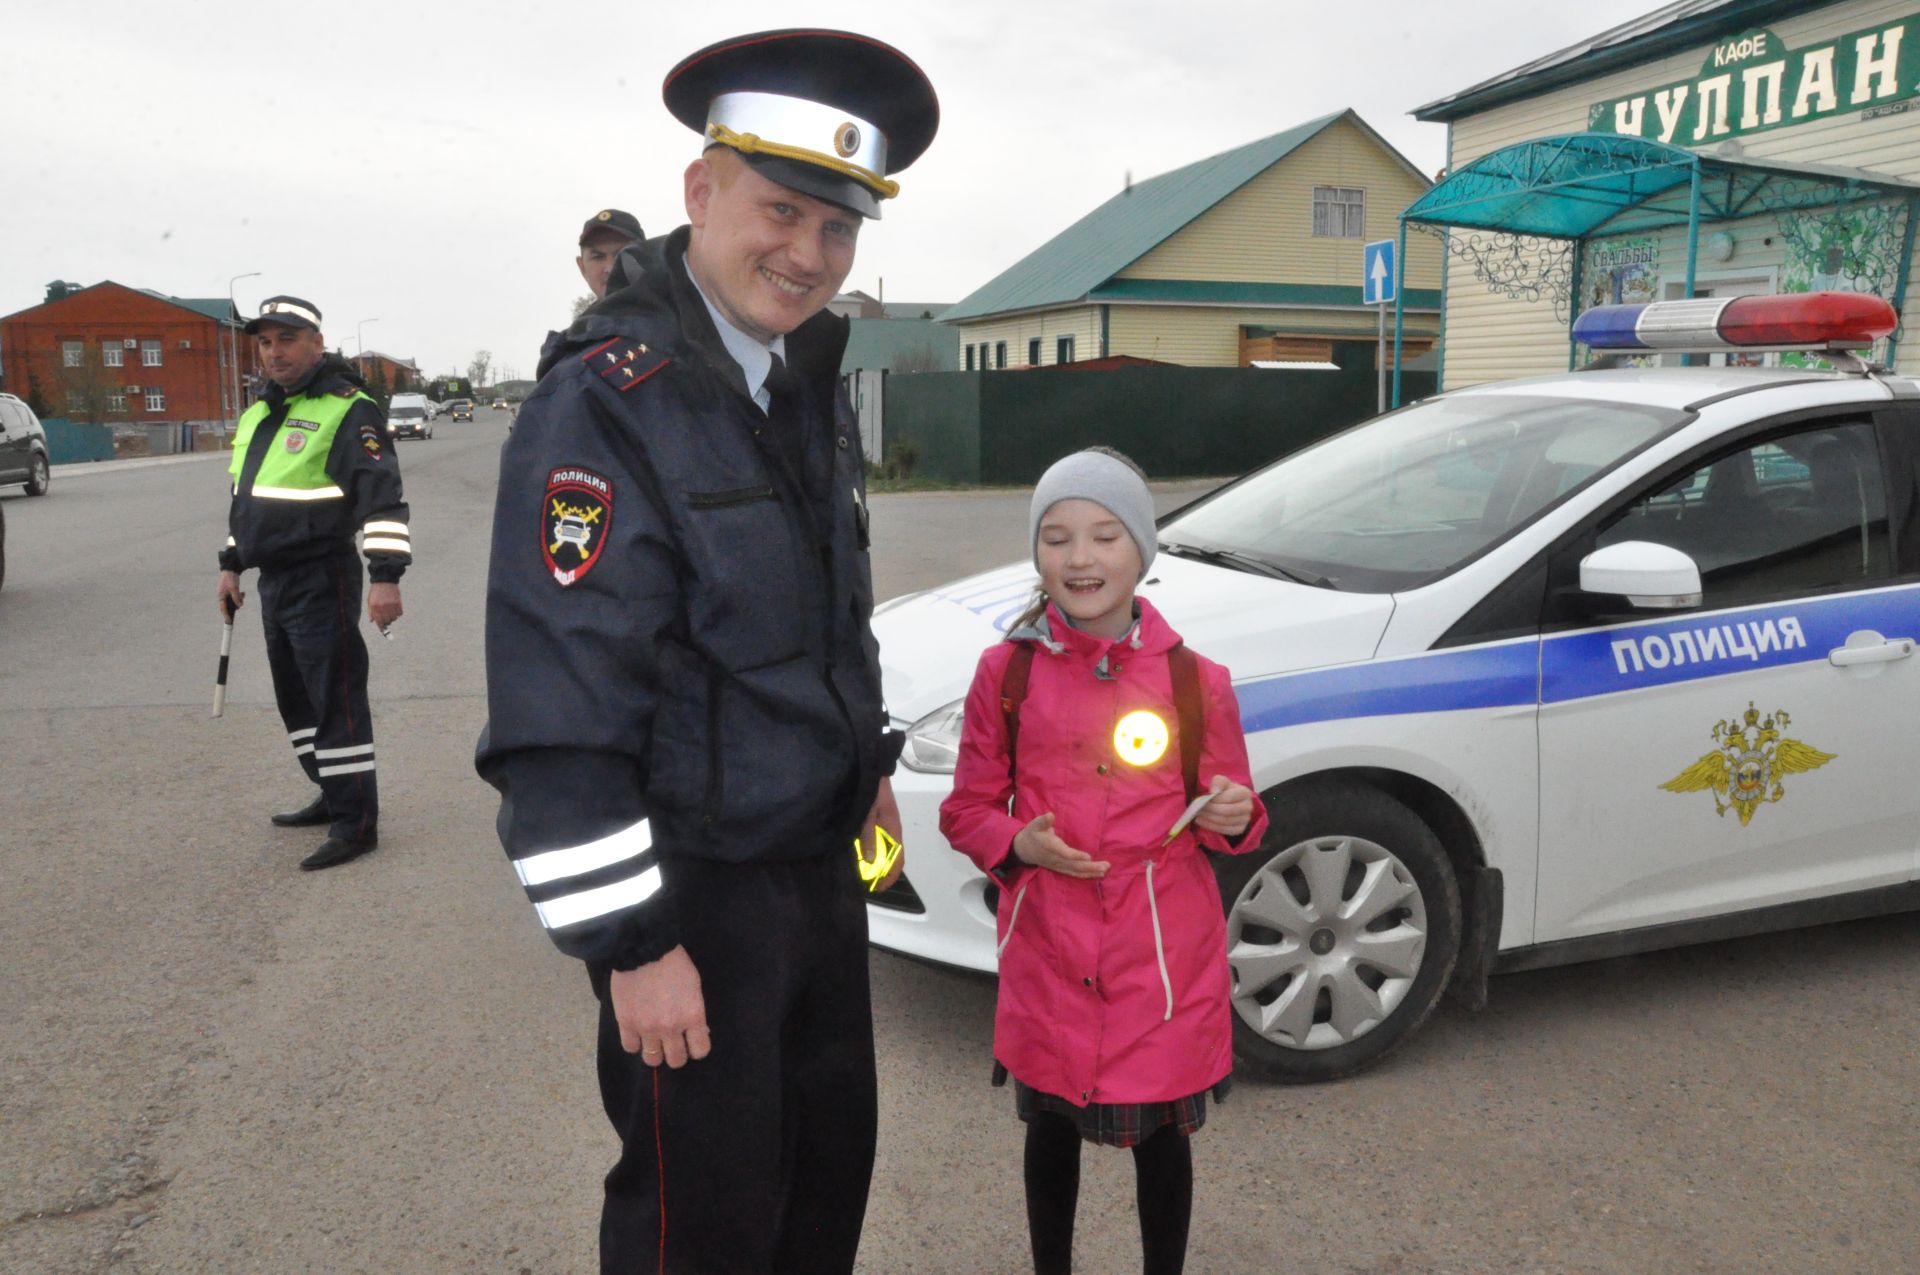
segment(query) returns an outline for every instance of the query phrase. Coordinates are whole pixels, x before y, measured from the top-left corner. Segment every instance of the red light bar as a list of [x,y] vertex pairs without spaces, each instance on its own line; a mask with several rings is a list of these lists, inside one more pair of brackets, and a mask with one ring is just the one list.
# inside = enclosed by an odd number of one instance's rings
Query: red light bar
[[1733,298],[1717,319],[1720,337],[1733,346],[1867,346],[1891,334],[1898,325],[1898,316],[1890,303],[1874,295],[1841,292],[1823,292]]

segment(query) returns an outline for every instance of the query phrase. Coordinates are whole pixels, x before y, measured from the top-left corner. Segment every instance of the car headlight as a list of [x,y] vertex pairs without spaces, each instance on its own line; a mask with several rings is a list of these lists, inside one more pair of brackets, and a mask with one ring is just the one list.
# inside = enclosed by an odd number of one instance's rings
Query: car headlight
[[923,717],[906,731],[901,757],[902,762],[916,771],[949,774],[955,770],[959,750],[963,716],[964,700],[957,700]]

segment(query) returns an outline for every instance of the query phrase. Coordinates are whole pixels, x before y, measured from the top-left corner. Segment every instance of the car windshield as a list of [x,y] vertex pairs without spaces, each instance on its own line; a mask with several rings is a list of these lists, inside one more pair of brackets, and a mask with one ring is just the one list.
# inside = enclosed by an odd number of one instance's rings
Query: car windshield
[[402,406],[392,409],[391,416],[399,418],[424,418],[425,412],[423,408]]
[[1432,399],[1341,433],[1256,472],[1174,518],[1159,530],[1163,550],[1345,591],[1390,592],[1419,587],[1451,572],[1543,513],[1577,487],[1691,417],[1682,411],[1645,405],[1510,394],[1473,394]]

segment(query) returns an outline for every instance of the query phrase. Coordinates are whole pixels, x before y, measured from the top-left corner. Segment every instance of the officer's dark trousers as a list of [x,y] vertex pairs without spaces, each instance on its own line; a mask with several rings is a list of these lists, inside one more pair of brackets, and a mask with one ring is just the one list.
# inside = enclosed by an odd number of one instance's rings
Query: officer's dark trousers
[[799,862],[742,866],[672,858],[663,863],[686,948],[700,974],[712,1040],[711,1055],[677,1070],[649,1067],[622,1050],[604,967],[591,971],[601,1006],[598,1058],[603,1101],[623,1144],[621,1160],[607,1177],[600,1246],[602,1275],[808,1275],[852,1272],[865,1213],[875,1148],[876,1092],[865,907],[849,851]]
[[350,543],[339,553],[286,568],[261,571],[258,585],[267,650],[277,705],[296,755],[309,778],[322,787],[331,819],[330,836],[362,841],[376,833],[378,802],[371,718],[367,697],[368,655],[357,626],[362,598],[362,568]]

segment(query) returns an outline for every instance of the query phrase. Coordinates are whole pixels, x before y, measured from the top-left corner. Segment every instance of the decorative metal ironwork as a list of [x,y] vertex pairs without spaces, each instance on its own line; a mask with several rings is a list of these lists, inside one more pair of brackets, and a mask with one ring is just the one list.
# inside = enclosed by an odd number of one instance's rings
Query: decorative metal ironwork
[[1578,241],[1525,235],[1458,229],[1410,221],[1407,228],[1439,237],[1446,253],[1464,263],[1491,293],[1531,303],[1549,299],[1558,320],[1570,323],[1573,264]]

